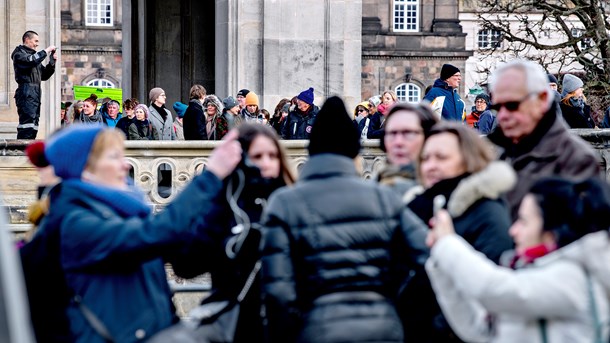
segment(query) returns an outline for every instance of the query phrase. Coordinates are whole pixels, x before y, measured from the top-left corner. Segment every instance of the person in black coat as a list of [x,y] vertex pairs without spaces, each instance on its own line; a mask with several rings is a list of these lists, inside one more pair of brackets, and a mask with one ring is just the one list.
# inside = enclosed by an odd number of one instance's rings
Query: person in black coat
[[343,101],[337,97],[330,97],[322,108],[312,130],[309,147],[310,158],[301,170],[299,182],[293,187],[280,189],[272,195],[263,214],[263,251],[261,278],[269,342],[403,342],[403,329],[394,305],[405,271],[405,264],[420,265],[429,256],[424,241],[427,233],[425,225],[403,206],[393,191],[376,183],[367,182],[358,175],[354,160],[360,149],[360,140],[356,129],[346,111]]
[[312,127],[315,121],[315,119],[319,110],[317,106],[314,105],[314,88],[310,88],[302,92],[297,97],[297,105],[294,111],[290,112],[285,120],[283,121],[282,134],[282,139],[309,139]]
[[[271,193],[281,187],[294,183],[295,179],[290,169],[286,155],[273,128],[259,123],[243,123],[237,128],[239,135],[238,139],[247,158],[230,177],[225,180],[222,193],[226,197],[219,203],[221,219],[216,223],[222,230],[220,234],[213,237],[216,243],[189,247],[189,253],[174,261],[174,270],[178,276],[190,278],[210,271],[212,280],[212,294],[203,301],[203,304],[218,301],[234,301],[242,289],[260,257],[259,248],[260,238],[259,223],[262,212]],[[235,336],[231,338],[231,342],[264,342],[263,325],[261,315],[260,283],[257,277],[240,305]],[[237,256],[227,256],[226,246],[232,247],[241,237],[245,237]],[[237,237],[231,230],[241,224],[249,233]]]
[[563,117],[571,128],[594,128],[597,126],[591,116],[591,110],[590,106],[586,104],[586,100],[582,88],[584,84],[580,78],[570,74],[566,74],[563,79],[562,98],[560,105]]
[[[437,196],[443,196],[446,201],[445,206],[454,219],[456,232],[472,245],[477,250],[484,254],[491,260],[498,263],[503,252],[512,248],[513,244],[508,232],[511,222],[508,207],[500,197],[506,191],[512,188],[516,182],[516,175],[510,166],[503,162],[493,162],[494,155],[489,143],[481,138],[475,130],[457,123],[441,122],[434,126],[425,142],[418,161],[418,174],[425,190],[407,205],[425,222],[429,222],[434,213],[434,201]],[[459,342],[458,338],[454,335],[442,314],[426,274],[420,274],[413,278],[405,297],[401,298],[400,307],[404,322],[406,337],[406,341],[421,342]]]
[[184,135],[185,140],[207,140],[206,123],[206,117],[204,112],[203,103],[207,93],[204,87],[200,85],[195,85],[191,87],[190,94],[190,100],[184,115],[183,121]]

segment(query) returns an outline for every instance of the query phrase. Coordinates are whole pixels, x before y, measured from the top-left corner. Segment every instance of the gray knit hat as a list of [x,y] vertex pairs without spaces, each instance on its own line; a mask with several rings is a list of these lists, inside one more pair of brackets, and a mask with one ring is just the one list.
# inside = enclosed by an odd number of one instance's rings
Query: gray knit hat
[[566,95],[572,92],[573,92],[579,88],[582,88],[584,84],[582,80],[579,78],[571,74],[565,74],[562,81],[562,91],[561,95],[562,99],[566,97]]
[[151,89],[149,93],[149,102],[151,103],[155,101],[161,94],[165,93],[163,89],[158,87],[154,87],[156,88]]

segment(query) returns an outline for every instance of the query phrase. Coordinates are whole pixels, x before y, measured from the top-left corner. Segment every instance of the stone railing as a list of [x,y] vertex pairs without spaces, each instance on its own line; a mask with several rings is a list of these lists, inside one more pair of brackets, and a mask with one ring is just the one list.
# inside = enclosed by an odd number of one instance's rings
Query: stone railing
[[[126,159],[133,168],[132,173],[135,184],[144,191],[156,211],[172,200],[181,189],[192,180],[194,176],[202,170],[210,153],[217,143],[206,141],[176,141],[170,142],[156,141],[152,142],[126,141]],[[0,140],[0,190],[11,225],[11,229],[18,232],[30,227],[27,221],[27,208],[36,198],[38,176],[35,169],[28,161],[23,151],[29,142],[16,140]],[[598,151],[601,166],[606,179],[610,179],[610,130],[573,130]],[[363,143],[361,167],[364,178],[370,178],[384,164],[384,154],[378,147],[379,141],[370,140]],[[294,169],[298,172],[307,159],[307,141],[282,141]],[[166,176],[165,180],[160,180],[160,169],[172,170]]]
[[[174,141],[170,142],[160,141],[147,142],[137,141],[126,141],[126,160],[133,168],[131,172],[134,182],[147,196],[153,208],[157,210],[172,200],[204,167],[211,152],[218,142],[204,141]],[[20,232],[30,227],[27,221],[27,207],[35,200],[39,180],[36,170],[28,161],[24,151],[29,141],[9,140],[0,141],[0,192],[13,231]],[[384,158],[376,140],[364,142],[361,163],[364,178],[370,178],[383,164]],[[308,141],[282,141],[294,171],[297,173],[308,158],[307,147]]]

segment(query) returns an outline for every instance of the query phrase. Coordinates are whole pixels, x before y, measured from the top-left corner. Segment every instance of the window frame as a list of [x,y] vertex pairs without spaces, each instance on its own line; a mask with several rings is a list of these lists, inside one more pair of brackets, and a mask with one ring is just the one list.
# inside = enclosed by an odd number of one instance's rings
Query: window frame
[[[478,41],[476,42],[478,50],[486,50],[502,48],[502,44],[503,40],[501,31],[490,28],[483,28],[478,31],[476,36]],[[496,40],[493,38],[496,37]]]
[[[115,7],[114,0],[84,0],[84,10],[85,26],[96,27],[114,27],[114,15]],[[90,6],[95,6],[95,9],[91,8],[90,10]],[[105,19],[109,21],[108,23],[104,23]],[[108,6],[104,11],[103,6]],[[102,16],[103,13],[107,14],[107,16]],[[95,13],[95,17],[91,15]]]
[[[399,102],[415,103],[419,103],[422,99],[422,91],[421,87],[414,83],[410,82],[406,83],[402,83],[393,88]],[[418,94],[411,94],[409,93],[414,92]]]
[[[409,33],[414,32],[420,32],[420,20],[421,0],[393,0],[392,3],[391,26],[393,32]],[[408,24],[406,20],[413,17],[407,17],[408,13],[415,13],[414,22]],[[401,19],[397,14],[398,11],[402,11],[402,15],[403,23],[396,22]],[[402,10],[397,9],[398,6],[403,6]],[[407,8],[407,6],[414,6],[414,9]],[[403,26],[403,28],[398,28],[399,24]],[[413,26],[413,28],[407,28],[407,26]]]
[[[103,78],[95,78],[86,82],[85,86],[95,87],[102,88],[116,88],[116,85],[111,81],[107,79]],[[110,85],[103,85],[93,84],[97,82],[101,83],[103,82],[105,82]]]

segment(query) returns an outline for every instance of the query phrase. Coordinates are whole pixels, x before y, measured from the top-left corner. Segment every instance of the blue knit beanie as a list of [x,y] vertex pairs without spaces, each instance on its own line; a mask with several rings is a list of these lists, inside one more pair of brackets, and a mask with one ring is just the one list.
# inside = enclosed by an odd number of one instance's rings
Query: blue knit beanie
[[310,88],[306,90],[301,92],[297,97],[300,100],[310,105],[313,105],[314,99],[314,88],[310,87]]
[[173,108],[179,118],[183,118],[187,108],[189,107],[185,104],[181,102],[176,102],[173,104]]
[[80,179],[87,162],[91,148],[97,136],[104,128],[102,125],[73,125],[63,130],[51,137],[46,145],[45,152],[45,157],[54,168],[55,174],[64,180],[73,179]]

